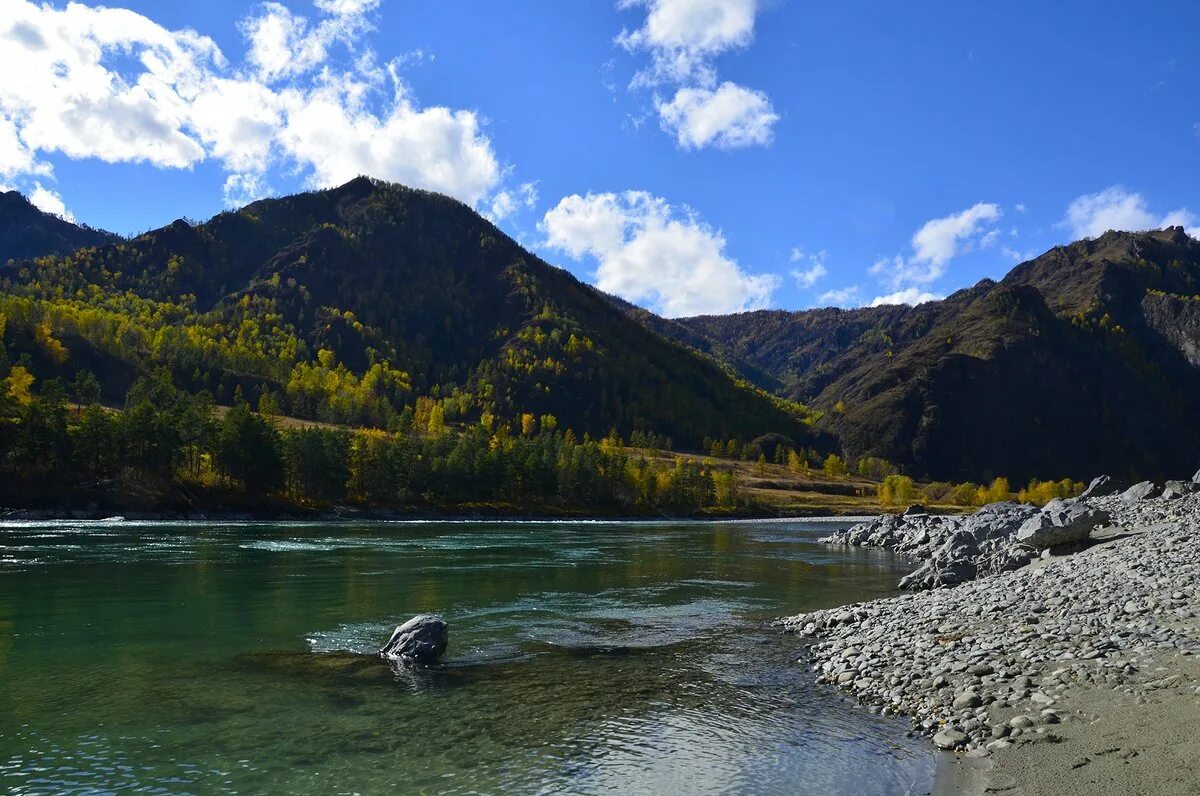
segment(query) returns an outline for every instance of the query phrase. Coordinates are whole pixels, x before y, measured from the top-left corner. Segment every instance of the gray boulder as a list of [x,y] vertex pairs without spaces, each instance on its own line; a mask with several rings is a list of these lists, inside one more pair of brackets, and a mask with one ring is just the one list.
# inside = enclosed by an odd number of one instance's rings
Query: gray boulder
[[1143,481],[1132,486],[1121,494],[1121,499],[1127,502],[1134,502],[1158,497],[1162,493],[1162,488],[1158,485],[1151,481]]
[[938,545],[925,553],[928,557],[918,569],[901,579],[898,588],[912,590],[936,589],[957,585],[987,574],[1014,569],[1028,562],[1033,557],[1032,548],[1013,544],[1013,537],[1026,519],[1037,510],[1032,507],[1010,502],[988,504],[972,515],[954,518],[954,523],[938,539]]
[[1093,497],[1103,497],[1113,495],[1123,490],[1120,483],[1106,475],[1100,475],[1091,481],[1088,487],[1080,496],[1084,498]]
[[1200,484],[1200,471],[1199,469],[1193,477],[1192,481],[1195,483]]
[[1112,518],[1105,512],[1073,500],[1056,499],[1051,501],[1039,512],[1024,522],[1016,534],[1016,542],[1039,549],[1045,549],[1078,543],[1087,539],[1093,529],[1110,523]]
[[380,656],[388,660],[396,661],[411,665],[429,665],[437,662],[445,652],[448,639],[448,625],[440,616],[423,614],[414,617],[396,628],[388,642],[379,651]]
[[1168,500],[1180,498],[1197,491],[1200,485],[1191,481],[1186,481],[1170,480],[1165,483],[1163,492],[1161,497]]

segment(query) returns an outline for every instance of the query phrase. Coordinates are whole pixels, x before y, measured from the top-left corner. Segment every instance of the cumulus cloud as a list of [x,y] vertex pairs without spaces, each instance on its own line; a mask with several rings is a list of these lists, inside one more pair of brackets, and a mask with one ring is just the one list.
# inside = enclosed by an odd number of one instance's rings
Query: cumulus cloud
[[796,266],[790,272],[799,287],[805,289],[810,289],[820,280],[829,273],[825,264],[827,259],[827,252],[823,250],[809,255],[799,248],[793,248],[788,260]]
[[632,31],[623,30],[617,38],[617,43],[631,51],[646,50],[652,55],[652,65],[635,76],[635,84],[680,83],[694,81],[702,85],[715,84],[715,71],[710,63],[712,58],[728,50],[748,46],[753,39],[758,0],[620,0],[618,8],[644,7],[648,11],[643,26]]
[[29,196],[29,201],[39,209],[73,223],[75,219],[74,215],[66,208],[64,202],[59,194],[42,186],[41,182],[35,182],[34,187]]
[[673,207],[665,200],[645,192],[631,191],[619,194],[609,193],[566,196],[546,214],[539,226],[547,247],[578,259],[589,257],[596,259],[595,285],[605,291],[644,305],[668,317],[730,312],[765,307],[779,282],[777,276],[749,274],[725,253],[726,239],[689,210]]
[[912,287],[886,295],[876,297],[870,302],[870,306],[875,307],[885,305],[892,305],[905,304],[913,306],[931,301],[939,300],[945,297],[913,287]]
[[746,88],[731,82],[725,82],[716,90],[689,87],[679,89],[672,100],[656,104],[663,130],[673,135],[682,149],[698,149],[711,145],[724,149],[729,149],[768,144],[772,140],[774,123],[779,119],[766,93]]
[[818,299],[821,304],[825,306],[835,306],[849,308],[853,308],[861,306],[861,288],[857,285],[846,287],[827,291],[821,294]]
[[[272,167],[303,175],[312,187],[323,187],[365,174],[447,193],[476,206],[496,188],[504,173],[474,111],[420,105],[397,74],[398,61],[379,65],[370,49],[354,52],[357,40],[371,27],[365,15],[377,8],[380,0],[316,0],[322,16],[315,23],[272,1],[262,5],[239,26],[248,44],[245,66],[232,66],[212,39],[191,30],[171,31],[135,11],[71,4],[62,9],[20,0],[0,1],[0,177],[52,174],[44,154],[148,164],[162,168],[186,168],[214,159],[227,171],[226,201],[252,197],[267,189],[266,174]],[[353,56],[346,65],[334,60],[330,49],[338,44]]]
[[1128,191],[1123,186],[1115,185],[1096,193],[1079,196],[1069,204],[1062,225],[1069,229],[1074,238],[1096,238],[1110,230],[1139,231],[1182,225],[1191,237],[1200,237],[1200,221],[1195,214],[1185,208],[1180,208],[1161,217],[1152,213],[1143,194]]
[[651,64],[636,73],[630,88],[666,85],[677,86],[671,100],[655,99],[662,129],[673,136],[682,149],[699,149],[710,145],[725,149],[770,144],[778,117],[767,94],[727,81],[719,85],[714,59],[725,51],[747,47],[752,42],[759,0],[619,0],[619,9],[646,8],[645,23],[633,31],[623,30],[615,41],[630,52],[648,52]]
[[980,202],[958,213],[928,221],[914,233],[911,240],[912,254],[883,258],[875,262],[869,270],[894,290],[929,284],[944,275],[952,259],[971,250],[994,244],[1000,235],[994,225],[1004,213],[997,204]]

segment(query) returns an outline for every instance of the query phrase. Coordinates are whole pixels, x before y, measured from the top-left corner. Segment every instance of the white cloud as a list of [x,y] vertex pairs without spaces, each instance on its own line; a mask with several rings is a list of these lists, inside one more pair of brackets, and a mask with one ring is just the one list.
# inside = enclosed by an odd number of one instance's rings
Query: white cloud
[[1096,238],[1110,230],[1139,231],[1182,225],[1192,237],[1200,237],[1197,216],[1184,207],[1160,217],[1150,211],[1145,198],[1142,194],[1128,191],[1120,185],[1114,185],[1096,193],[1079,196],[1069,204],[1063,224],[1068,228],[1074,238]]
[[774,123],[779,119],[766,93],[746,88],[731,82],[726,82],[714,90],[703,88],[680,88],[671,101],[656,103],[662,129],[675,137],[679,146],[684,149],[697,149],[712,145],[722,149],[729,149],[768,144],[772,140]]
[[993,244],[1000,235],[993,225],[1004,214],[997,204],[980,202],[958,213],[929,221],[916,231],[911,240],[913,252],[911,256],[898,255],[878,260],[871,266],[870,272],[878,276],[894,290],[928,284],[940,278],[946,271],[951,260],[968,251]]
[[921,290],[915,286],[886,295],[876,297],[870,302],[870,306],[875,307],[885,305],[892,305],[905,304],[913,306],[930,301],[940,300],[944,296]]
[[40,182],[36,182],[29,196],[29,201],[36,207],[44,212],[57,216],[67,221],[74,223],[75,219],[74,215],[68,211],[60,195],[50,189],[44,188]]
[[311,183],[317,187],[338,184],[363,174],[444,192],[475,206],[499,179],[500,167],[475,113],[442,107],[418,108],[399,87],[387,113],[377,114],[367,109],[358,94],[365,87],[356,81],[327,81],[307,93],[288,89],[282,94],[288,121],[277,134],[282,150],[297,162],[312,167]]
[[647,15],[644,25],[633,31],[623,31],[617,38],[618,43],[630,51],[645,50],[650,52],[653,60],[650,68],[639,73],[634,82],[646,85],[667,82],[680,83],[693,81],[703,85],[715,84],[715,72],[710,63],[711,58],[730,49],[748,46],[753,39],[758,0],[620,0],[618,8],[646,7]]
[[231,66],[213,40],[190,30],[172,31],[131,10],[69,4],[62,10],[21,0],[0,1],[0,177],[50,175],[50,167],[37,156],[56,152],[72,159],[93,158],[108,162],[146,163],[162,168],[187,168],[213,158],[235,179],[227,184],[227,201],[237,201],[263,188],[266,171],[276,167],[305,176],[310,186],[323,187],[365,174],[447,193],[474,205],[492,192],[504,174],[474,111],[420,106],[397,75],[399,61],[379,66],[369,48],[358,52],[346,68],[335,64],[329,48],[339,43],[350,53],[370,26],[364,15],[379,6],[379,0],[318,0],[317,7],[326,15],[314,24],[276,3],[266,3],[240,26],[249,43],[246,67]]
[[373,10],[379,6],[381,0],[314,0],[315,5],[320,9],[328,13],[340,16],[354,16],[361,15]]
[[652,63],[636,73],[630,88],[675,84],[677,90],[670,100],[654,98],[662,129],[673,136],[682,149],[699,149],[710,145],[726,149],[768,144],[772,140],[774,123],[779,119],[767,94],[727,81],[719,85],[713,59],[728,50],[749,46],[753,39],[759,0],[618,0],[619,9],[641,7],[647,10],[645,23],[634,31],[623,30],[615,41],[630,52],[648,51]]
[[272,189],[265,181],[263,175],[253,172],[246,173],[233,173],[228,176],[223,187],[224,204],[230,208],[237,208],[248,204],[271,194]]
[[493,222],[500,222],[522,208],[531,209],[535,207],[539,198],[536,182],[526,182],[511,190],[502,190],[493,195],[490,204],[488,215]]
[[[959,213],[927,222],[913,235],[912,242],[916,261],[928,263],[933,268],[943,267],[963,250],[984,226],[999,219],[1003,213],[997,204],[981,202]],[[981,240],[986,242],[996,230],[988,229]]]
[[670,317],[738,311],[765,307],[779,282],[777,276],[748,274],[725,253],[726,239],[685,208],[681,210],[648,193],[631,191],[620,194],[609,193],[567,196],[545,215],[539,226],[548,247],[578,259],[588,255],[598,262],[594,281],[600,289],[634,302],[648,304],[652,310]]
[[829,306],[836,306],[850,308],[861,306],[861,302],[860,298],[861,290],[859,286],[855,285],[842,288],[830,290],[823,293],[819,296],[819,301],[822,305]]
[[307,19],[293,13],[283,5],[273,2],[263,3],[261,14],[242,21],[242,32],[249,44],[247,59],[256,69],[259,78],[269,81],[307,71],[326,57],[325,42],[318,36],[309,33]]
[[798,248],[794,248],[790,254],[789,261],[794,264],[805,263],[807,267],[796,267],[790,273],[800,288],[811,289],[817,282],[828,274],[826,265],[827,255],[826,251],[822,250],[814,254],[807,254]]

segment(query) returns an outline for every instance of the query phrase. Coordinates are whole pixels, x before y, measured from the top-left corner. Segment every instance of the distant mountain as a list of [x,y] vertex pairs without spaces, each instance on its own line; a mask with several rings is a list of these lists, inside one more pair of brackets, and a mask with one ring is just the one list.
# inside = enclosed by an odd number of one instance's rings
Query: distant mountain
[[114,234],[74,224],[51,214],[41,211],[16,191],[0,192],[0,264],[16,259],[26,259],[50,255],[68,254],[82,247],[103,245],[117,241],[119,237]]
[[[261,201],[196,226],[181,220],[136,238],[0,271],[0,310],[8,319],[8,354],[27,352],[41,375],[71,377],[79,366],[120,377],[101,378],[109,398],[118,400],[134,374],[165,366],[189,391],[210,390],[221,403],[241,395],[254,403],[299,416],[353,425],[476,423],[552,415],[560,427],[595,436],[640,431],[669,436],[679,445],[698,448],[705,437],[751,439],[768,432],[782,433],[802,444],[815,442],[799,408],[734,379],[712,360],[646,329],[594,289],[527,252],[467,206],[444,196],[362,178],[335,189]],[[46,342],[46,323],[60,346]]]
[[715,355],[740,374],[767,373],[759,385],[826,411],[818,426],[838,435],[848,456],[881,455],[918,474],[949,479],[1007,476],[1014,478],[1088,477],[1102,470],[1125,477],[1188,473],[1200,463],[1200,244],[1178,228],[1146,233],[1111,232],[1095,240],[1059,247],[1017,267],[1000,283],[985,280],[942,301],[907,307],[748,313],[680,319],[673,324],[687,332],[671,336]]

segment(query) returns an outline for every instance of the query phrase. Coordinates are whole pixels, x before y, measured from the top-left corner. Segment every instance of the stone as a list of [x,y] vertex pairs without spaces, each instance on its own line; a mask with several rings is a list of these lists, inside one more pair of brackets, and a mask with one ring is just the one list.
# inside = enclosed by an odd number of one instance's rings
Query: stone
[[915,504],[908,507],[901,516],[906,517],[929,514],[927,510],[923,505]]
[[427,666],[435,663],[445,654],[448,638],[448,625],[440,616],[427,614],[415,616],[396,628],[389,640],[379,651],[379,655],[388,660],[396,661],[411,665]]
[[1172,500],[1180,498],[1193,493],[1200,487],[1200,485],[1190,481],[1170,480],[1165,483],[1162,495],[1162,499]]
[[957,748],[963,745],[968,741],[968,737],[965,733],[951,728],[947,728],[939,732],[933,736],[933,743],[939,748],[945,750],[949,750]]
[[968,692],[960,695],[953,701],[953,708],[957,710],[976,708],[982,704],[982,699],[977,693]]
[[1142,481],[1132,486],[1121,494],[1121,499],[1126,502],[1135,502],[1150,499],[1156,497],[1161,494],[1162,489],[1152,481]]
[[1078,543],[1088,539],[1093,529],[1110,523],[1111,519],[1107,512],[1093,508],[1085,503],[1071,500],[1055,499],[1046,504],[1041,511],[1024,522],[1016,533],[1016,541],[1034,547],[1040,550]]
[[1086,489],[1080,496],[1081,498],[1100,497],[1104,497],[1115,494],[1121,491],[1121,485],[1109,476],[1105,475],[1100,475],[1092,480]]
[[1009,721],[1009,726],[1015,729],[1025,729],[1034,726],[1034,722],[1033,719],[1025,715],[1018,715],[1012,717]]

